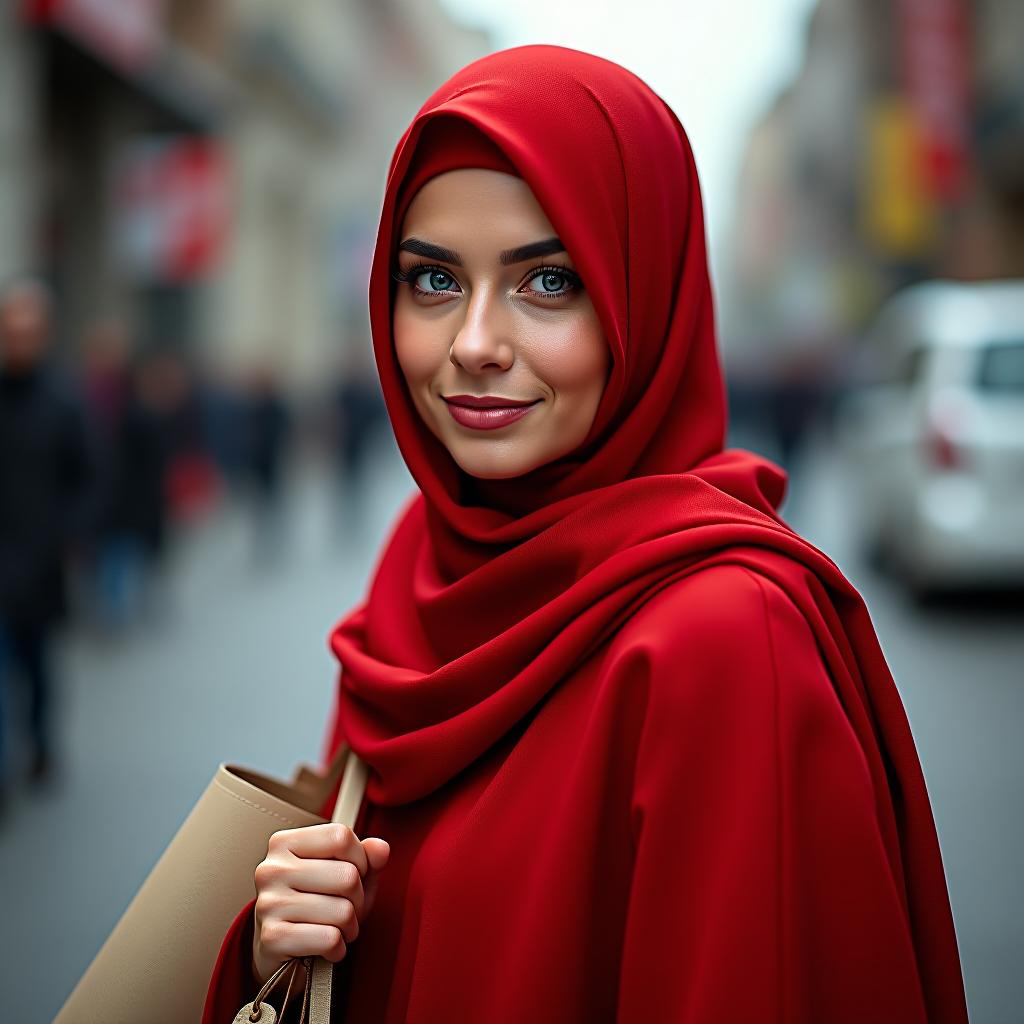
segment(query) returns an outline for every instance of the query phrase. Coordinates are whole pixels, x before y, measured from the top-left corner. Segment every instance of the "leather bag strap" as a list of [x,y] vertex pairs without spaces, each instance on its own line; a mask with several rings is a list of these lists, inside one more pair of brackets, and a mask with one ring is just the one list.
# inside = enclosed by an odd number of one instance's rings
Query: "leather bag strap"
[[[340,788],[331,821],[354,827],[363,800],[368,774],[368,767],[354,752],[349,751]],[[331,989],[333,976],[333,964],[322,957],[316,957],[313,961],[309,1005],[309,1024],[330,1024]]]
[[347,759],[332,817],[333,822],[342,823],[354,828],[364,796],[368,773],[368,766],[350,749]]

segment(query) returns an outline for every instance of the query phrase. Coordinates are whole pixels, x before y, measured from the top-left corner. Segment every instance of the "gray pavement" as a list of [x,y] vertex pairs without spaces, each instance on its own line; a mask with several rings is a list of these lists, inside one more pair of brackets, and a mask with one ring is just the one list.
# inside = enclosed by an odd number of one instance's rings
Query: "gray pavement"
[[[381,452],[373,479],[364,489],[363,525],[345,529],[324,479],[300,470],[289,496],[289,524],[282,556],[275,562],[256,561],[245,509],[231,508],[187,540],[170,566],[166,616],[114,641],[82,628],[70,634],[61,648],[64,677],[59,735],[64,739],[64,775],[51,792],[21,795],[0,832],[0,875],[4,880],[4,955],[0,962],[3,1020],[23,1024],[49,1021],[222,759],[286,775],[298,760],[316,761],[333,693],[334,665],[325,640],[331,625],[358,599],[394,511],[412,484],[390,449]],[[833,556],[865,595],[906,704],[928,781],[942,844],[975,1024],[1017,1024],[1024,1004],[1024,983],[1016,964],[1024,944],[1024,905],[1019,867],[1024,861],[1020,809],[1024,756],[1016,735],[1024,707],[1024,631],[1020,606],[918,608],[860,563],[844,525],[851,494],[839,463],[827,447],[818,446],[799,465],[790,506],[792,523]]]

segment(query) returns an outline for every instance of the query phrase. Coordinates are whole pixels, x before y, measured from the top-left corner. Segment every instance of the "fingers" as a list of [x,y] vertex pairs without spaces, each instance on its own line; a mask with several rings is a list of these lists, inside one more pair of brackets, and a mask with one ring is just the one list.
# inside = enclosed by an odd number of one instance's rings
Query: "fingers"
[[333,823],[276,832],[270,839],[267,858],[254,870],[257,894],[254,942],[254,962],[262,973],[291,956],[322,955],[336,963],[345,956],[347,946],[359,936],[360,921],[370,912],[380,873],[390,858],[390,846],[378,837],[360,841],[349,828]]
[[285,850],[300,858],[345,860],[355,864],[361,877],[369,868],[366,852],[353,831],[346,826],[334,822],[280,831],[271,836],[269,847],[270,851]]
[[364,901],[360,914],[360,918],[370,913],[375,902],[381,870],[386,866],[390,856],[390,849],[386,841],[376,838],[363,839],[363,844],[371,868],[363,879]]
[[339,929],[346,943],[354,942],[359,933],[359,917],[354,903],[347,898],[298,892],[294,892],[287,896],[281,896],[273,893],[259,896],[257,900],[257,912],[267,923],[265,927],[275,923],[299,926],[308,924],[332,926]]
[[347,953],[347,944],[340,929],[336,926],[314,923],[296,923],[275,920],[264,925],[260,938],[261,958],[279,963],[291,957],[319,955],[332,962],[339,962]]
[[359,841],[349,828],[332,824],[278,832],[271,837],[267,858],[255,869],[256,892],[272,898],[263,900],[269,915],[282,900],[288,899],[290,892],[343,897],[351,902],[359,919],[368,908],[366,897],[366,885],[372,883],[376,889],[376,875],[387,865],[391,849],[384,840],[375,837]]
[[386,841],[378,838],[368,838],[361,841],[367,857],[370,869],[374,871],[381,871],[388,861],[390,856],[390,848]]
[[364,901],[364,890],[363,881],[356,866],[350,862],[327,860],[309,860],[299,859],[288,873],[287,886],[299,893],[344,897],[355,906],[357,913],[361,913]]

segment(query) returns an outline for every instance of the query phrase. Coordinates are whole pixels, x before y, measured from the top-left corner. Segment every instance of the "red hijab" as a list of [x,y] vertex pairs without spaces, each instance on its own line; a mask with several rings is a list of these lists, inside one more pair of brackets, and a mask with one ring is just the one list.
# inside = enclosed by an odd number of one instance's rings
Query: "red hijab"
[[[397,145],[389,171],[370,283],[371,330],[383,390],[400,449],[421,491],[393,528],[364,604],[337,624],[330,641],[343,669],[332,746],[343,738],[373,767],[368,796],[379,805],[414,801],[446,783],[527,716],[645,601],[670,583],[715,561],[742,562],[773,579],[801,610],[813,631],[875,780],[883,832],[894,876],[903,891],[930,991],[949,1007],[956,1003],[959,967],[930,807],[905,715],[862,600],[832,561],[786,526],[775,512],[786,483],[781,469],[750,452],[723,449],[725,414],[698,178],[686,134],[668,106],[631,72],[595,56],[556,46],[526,46],[492,54],[462,69],[427,100]],[[483,484],[463,473],[418,417],[397,364],[392,339],[393,268],[402,217],[415,191],[431,176],[454,167],[489,167],[518,174],[529,184],[575,263],[601,321],[613,361],[609,379],[589,435],[577,451],[520,478]]]

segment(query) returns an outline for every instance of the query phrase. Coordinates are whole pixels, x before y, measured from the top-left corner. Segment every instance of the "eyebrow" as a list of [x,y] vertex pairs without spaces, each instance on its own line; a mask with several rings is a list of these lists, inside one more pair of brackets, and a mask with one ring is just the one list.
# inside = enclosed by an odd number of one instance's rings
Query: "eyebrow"
[[[564,244],[555,236],[503,251],[499,255],[500,264],[510,265],[537,257],[566,251]],[[458,252],[411,236],[400,243],[399,250],[459,266],[464,264]]]

